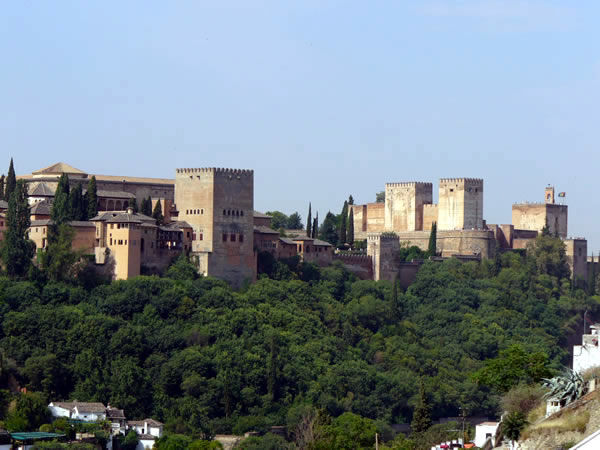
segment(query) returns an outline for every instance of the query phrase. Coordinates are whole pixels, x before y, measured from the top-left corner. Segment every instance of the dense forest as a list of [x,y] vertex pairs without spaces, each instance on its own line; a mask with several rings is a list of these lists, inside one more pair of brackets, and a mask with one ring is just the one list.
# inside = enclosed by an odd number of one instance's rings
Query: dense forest
[[587,309],[592,318],[600,311],[598,298],[570,285],[562,241],[549,236],[540,236],[528,254],[507,253],[488,261],[464,263],[454,259],[424,264],[410,288],[404,293],[391,283],[357,280],[339,265],[323,268],[295,261],[277,262],[256,283],[236,292],[217,279],[198,277],[195,267],[183,257],[174,262],[163,277],[152,276],[111,283],[77,273],[71,278],[56,282],[42,271],[30,269],[24,278],[0,277],[1,420],[11,423],[10,390],[20,385],[43,396],[44,401],[59,400],[100,401],[124,409],[129,419],[149,417],[164,421],[169,432],[208,439],[215,434],[265,430],[274,425],[287,425],[292,433],[311,415],[331,430],[322,436],[323,448],[347,448],[330,441],[350,434],[331,431],[339,421],[356,422],[361,430],[378,430],[385,439],[392,439],[391,424],[411,422],[416,404],[426,399],[433,419],[458,415],[460,407],[470,415],[498,416],[498,395],[518,383],[536,381],[569,363],[568,338],[580,332],[582,313]]

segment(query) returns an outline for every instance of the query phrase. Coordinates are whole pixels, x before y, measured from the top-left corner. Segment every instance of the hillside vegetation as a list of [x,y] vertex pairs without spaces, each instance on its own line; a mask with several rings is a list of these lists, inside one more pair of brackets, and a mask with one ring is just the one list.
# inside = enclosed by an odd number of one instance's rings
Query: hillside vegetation
[[[149,416],[164,421],[169,432],[207,438],[216,433],[242,433],[249,430],[265,430],[272,425],[287,425],[294,432],[311,413],[328,432],[321,436],[323,448],[344,448],[340,440],[352,426],[363,431],[365,446],[370,447],[375,429],[391,440],[389,424],[411,422],[421,380],[434,418],[459,415],[459,406],[472,415],[498,416],[497,395],[520,383],[534,382],[553,373],[568,361],[567,337],[579,332],[581,313],[588,308],[593,318],[599,311],[599,299],[571,287],[561,241],[541,235],[527,257],[512,252],[480,263],[462,263],[454,259],[423,265],[413,285],[404,294],[387,282],[358,281],[340,266],[319,269],[312,265],[275,263],[271,278],[265,278],[237,293],[220,280],[198,277],[194,268],[184,258],[177,261],[164,277],[145,277],[109,283],[92,282],[83,276],[60,282],[48,280],[43,272],[30,270],[30,279],[0,278],[0,348],[2,355],[0,381],[4,390],[15,381],[49,400],[101,401],[124,409],[129,419]],[[0,417],[10,423],[6,406],[11,397],[5,392]],[[359,432],[353,444],[362,443]],[[32,420],[30,428],[40,426]]]

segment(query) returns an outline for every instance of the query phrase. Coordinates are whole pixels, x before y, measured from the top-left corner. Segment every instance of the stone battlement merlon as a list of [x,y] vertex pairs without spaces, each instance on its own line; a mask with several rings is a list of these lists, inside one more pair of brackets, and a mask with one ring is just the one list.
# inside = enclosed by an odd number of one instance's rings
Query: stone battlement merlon
[[475,185],[483,185],[483,179],[479,178],[441,178],[439,183],[461,183]]
[[399,182],[395,183],[386,183],[385,185],[387,189],[388,186],[393,187],[413,187],[418,186],[429,187],[433,187],[433,184],[429,182]]
[[334,253],[333,256],[334,259],[338,259],[343,260],[349,262],[365,262],[373,260],[371,259],[373,258],[369,255],[363,254],[362,255],[358,254],[352,254]]
[[216,168],[180,168],[176,169],[176,173],[181,174],[207,173],[227,174],[238,175],[253,175],[253,169],[244,169],[222,168]]

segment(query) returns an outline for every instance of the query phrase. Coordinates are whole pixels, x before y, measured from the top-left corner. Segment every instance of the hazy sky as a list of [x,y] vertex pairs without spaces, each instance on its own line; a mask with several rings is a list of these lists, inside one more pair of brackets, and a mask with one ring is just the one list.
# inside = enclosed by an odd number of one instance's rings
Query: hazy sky
[[386,182],[433,181],[435,201],[439,177],[479,177],[485,179],[484,216],[489,223],[510,223],[512,202],[543,200],[543,189],[549,182],[568,195],[570,235],[588,237],[590,252],[600,250],[600,216],[597,184],[600,177],[600,26],[599,1],[329,1],[144,1],[3,2],[0,17],[0,145],[5,167],[12,155],[21,174],[61,161],[92,173],[173,178],[176,167],[230,167],[255,169],[255,209],[297,211],[305,218],[309,200],[322,219],[329,208],[337,213],[350,193],[358,203],[373,201]]

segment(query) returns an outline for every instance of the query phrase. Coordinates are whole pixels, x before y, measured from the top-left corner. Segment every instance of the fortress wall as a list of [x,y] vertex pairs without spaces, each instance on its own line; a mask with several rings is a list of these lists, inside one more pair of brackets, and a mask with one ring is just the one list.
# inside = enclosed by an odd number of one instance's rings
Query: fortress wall
[[570,239],[564,240],[566,251],[566,258],[572,273],[573,280],[579,277],[585,280],[587,279],[587,239],[574,238]]
[[430,235],[430,231],[409,231],[397,233],[401,245],[416,246],[425,251],[428,249]]
[[350,205],[350,208],[353,212],[354,228],[354,232],[355,240],[361,240],[366,239],[367,227],[367,209],[368,205]]
[[423,204],[432,204],[432,184],[420,182],[407,182],[405,183],[387,183],[385,193],[385,211],[384,224],[385,230],[397,232],[421,230],[423,227]]
[[551,234],[558,233],[559,237],[566,239],[568,231],[568,206],[564,205],[541,203],[525,203],[523,204],[514,204],[512,207],[512,222],[515,228],[527,230],[541,231],[547,223]]
[[371,256],[365,255],[354,255],[350,254],[348,255],[341,253],[333,254],[333,259],[334,261],[338,260],[342,262],[345,268],[352,273],[353,273],[359,278],[363,280],[373,280],[373,262]]
[[493,231],[489,230],[458,230],[456,231],[439,231],[437,235],[437,246],[441,252],[443,257],[448,257],[459,254],[468,255],[478,255],[482,258],[490,258],[494,256],[495,248],[495,240]]
[[432,227],[433,223],[437,223],[438,219],[438,204],[423,204],[423,230],[430,231]]

